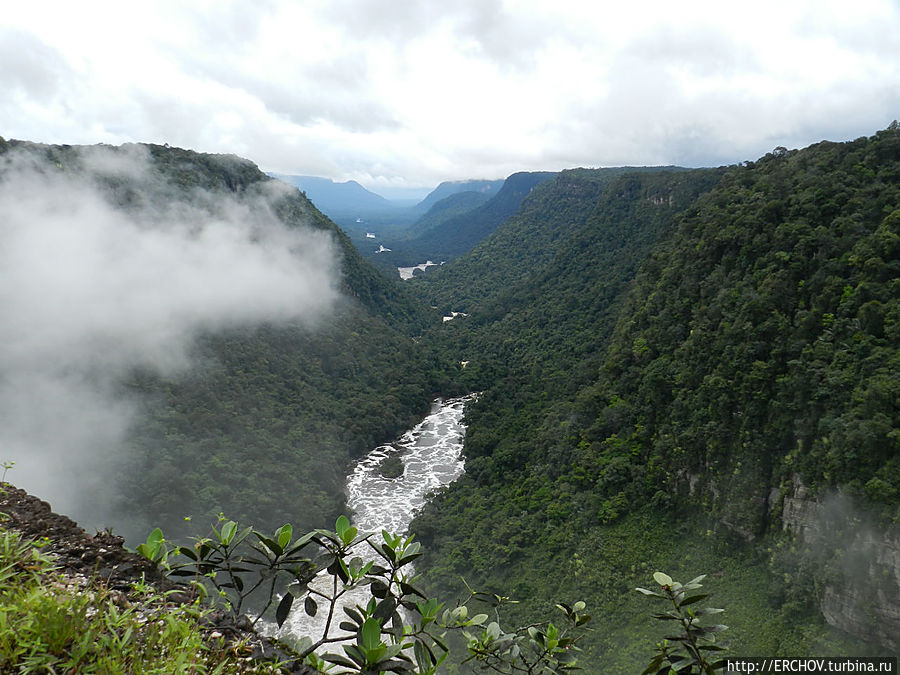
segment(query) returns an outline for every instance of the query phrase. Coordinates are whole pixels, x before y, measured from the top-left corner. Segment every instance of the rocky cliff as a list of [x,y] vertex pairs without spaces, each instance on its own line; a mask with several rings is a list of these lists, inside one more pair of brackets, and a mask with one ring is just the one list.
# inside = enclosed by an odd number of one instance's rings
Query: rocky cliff
[[900,530],[871,523],[846,494],[834,493],[822,497],[813,495],[797,478],[784,496],[782,510],[782,526],[802,544],[805,554],[816,558],[822,575],[816,582],[817,600],[823,616],[828,623],[850,634],[895,650],[900,649]]

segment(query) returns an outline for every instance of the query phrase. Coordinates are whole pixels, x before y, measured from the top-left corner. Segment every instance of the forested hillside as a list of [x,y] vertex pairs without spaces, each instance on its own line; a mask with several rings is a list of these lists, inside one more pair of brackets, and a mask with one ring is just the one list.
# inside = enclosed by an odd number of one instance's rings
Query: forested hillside
[[456,194],[464,192],[475,192],[489,198],[495,195],[502,187],[505,181],[503,179],[497,180],[482,180],[475,179],[459,181],[445,181],[440,184],[415,206],[415,210],[424,213],[428,211],[439,202]]
[[[585,599],[598,619],[587,660],[615,672],[632,670],[646,652],[636,643],[663,636],[638,627],[640,603],[628,594],[657,568],[683,575],[711,573],[717,581],[717,605],[728,607],[729,641],[740,654],[861,653],[868,649],[860,636],[878,632],[862,618],[853,635],[830,632],[819,610],[855,597],[874,613],[896,601],[896,571],[878,557],[850,559],[840,551],[848,541],[821,540],[816,554],[806,553],[808,541],[783,533],[789,501],[815,515],[815,503],[837,489],[845,502],[841,532],[848,537],[866,521],[866,532],[884,532],[900,519],[898,320],[900,316],[900,131],[895,126],[870,138],[842,144],[822,143],[800,151],[777,150],[758,161],[720,171],[628,175],[604,184],[594,172],[566,172],[540,188],[513,219],[465,258],[414,282],[429,302],[472,313],[448,323],[435,338],[467,365],[461,372],[485,392],[468,414],[467,475],[428,507],[413,526],[431,550],[426,560],[436,589],[460,588],[460,575],[472,586],[515,596],[523,618],[547,611],[553,599]],[[812,515],[798,534],[819,531]],[[889,580],[883,589],[867,596],[878,578]]]
[[438,274],[430,273],[416,279],[412,286],[417,294],[430,304],[436,305],[446,312],[450,310],[468,312],[488,304],[500,296],[507,296],[512,288],[527,287],[527,282],[557,256],[557,247],[566,237],[583,227],[589,218],[604,216],[598,211],[598,201],[609,182],[626,174],[652,172],[684,171],[675,167],[653,168],[613,167],[601,169],[574,169],[561,172],[553,178],[537,185],[513,214],[491,235],[452,265],[442,268]]
[[537,185],[555,175],[550,172],[521,172],[508,177],[500,190],[482,205],[448,219],[442,219],[425,230],[415,232],[413,237],[403,242],[388,258],[398,266],[415,265],[430,259],[435,261],[448,260],[467,252],[491,233],[518,210],[523,201]]
[[[900,567],[896,563],[900,506],[900,130],[896,123],[873,137],[791,151],[779,148],[755,162],[719,169],[615,168],[514,175],[500,194],[462,217],[484,216],[456,229],[447,218],[434,231],[463,256],[404,284],[382,276],[358,256],[346,236],[297,191],[267,177],[249,161],[158,146],[81,148],[0,141],[0,200],[9,233],[32,242],[61,282],[51,322],[28,334],[8,322],[1,356],[5,443],[42,455],[48,437],[87,454],[65,460],[75,484],[90,470],[103,477],[97,491],[80,488],[82,502],[118,515],[114,529],[135,539],[159,524],[171,538],[201,530],[219,512],[266,530],[288,521],[301,530],[326,523],[341,510],[343,479],[351,458],[413,426],[434,393],[483,392],[467,411],[466,475],[434,498],[412,525],[427,554],[416,564],[431,592],[445,601],[469,586],[514,597],[505,619],[524,623],[552,615],[554,602],[584,600],[594,617],[583,663],[590,672],[639,672],[665,627],[648,626],[646,599],[633,592],[660,569],[684,579],[707,573],[706,587],[726,610],[727,640],[735,655],[837,655],[897,652],[896,608],[900,602]],[[205,324],[185,321],[206,308],[188,304],[163,321],[163,333],[189,333],[185,348],[134,361],[118,342],[134,339],[165,294],[127,297],[131,270],[120,267],[91,288],[99,298],[111,293],[125,318],[101,316],[107,305],[68,305],[71,259],[84,255],[77,236],[98,221],[153,234],[152,245],[179,240],[188,254],[170,248],[172,257],[203,264],[196,241],[246,223],[249,242],[317,260],[335,279],[286,276],[312,309],[254,320],[235,305],[266,304],[231,292],[253,281],[237,259],[204,300],[215,306],[222,294],[229,302]],[[120,442],[102,464],[63,435],[104,421],[96,401],[114,411],[127,402]],[[32,278],[28,264],[3,251],[9,282],[2,306],[13,319],[48,292],[41,284],[20,293],[12,281]],[[28,405],[73,384],[84,394],[55,419],[22,425]],[[79,312],[92,319],[69,355],[52,336],[83,325]],[[41,219],[22,218],[19,202],[49,202]],[[130,242],[112,237],[107,255],[128,261]],[[205,277],[165,288],[189,295],[212,282]],[[266,238],[284,228],[314,234],[298,239]],[[188,225],[182,239],[157,238],[183,220]],[[430,307],[465,313],[444,324]],[[66,238],[68,248],[54,248],[46,233]],[[109,330],[116,323],[136,323],[136,331]],[[28,375],[53,376],[32,388]],[[30,341],[50,346],[33,353]]]
[[[441,386],[433,360],[411,339],[428,320],[399,283],[386,279],[362,260],[345,235],[312,206],[305,197],[262,174],[250,161],[159,146],[93,147],[46,146],[12,141],[3,143],[3,180],[10,180],[25,162],[40,175],[65,176],[80,181],[82,195],[94,191],[117,212],[157,228],[157,211],[176,217],[213,214],[211,227],[231,209],[252,218],[254,213],[272,214],[281,226],[325,232],[336,254],[333,274],[338,293],[329,313],[314,323],[298,320],[236,323],[230,319],[220,327],[202,330],[189,347],[191,367],[166,370],[139,364],[124,372],[116,371],[111,394],[137,408],[118,446],[98,468],[104,478],[101,492],[81,495],[92,517],[101,503],[110,519],[100,522],[130,536],[143,538],[157,524],[174,533],[202,528],[218,511],[271,528],[288,520],[303,528],[329,523],[342,508],[343,479],[350,458],[403,432],[428,410],[431,394]],[[135,315],[155,311],[136,300],[128,305]],[[102,360],[89,373],[105,372]],[[55,356],[77,362],[78,354]],[[189,514],[201,525],[184,524]],[[27,452],[53,452],[41,446]],[[104,323],[122,320],[109,316]],[[53,502],[54,494],[41,494]]]
[[451,194],[435,203],[418,219],[414,222],[404,234],[405,238],[412,239],[421,234],[439,226],[449,220],[473,210],[487,202],[492,196],[487,192],[465,191]]

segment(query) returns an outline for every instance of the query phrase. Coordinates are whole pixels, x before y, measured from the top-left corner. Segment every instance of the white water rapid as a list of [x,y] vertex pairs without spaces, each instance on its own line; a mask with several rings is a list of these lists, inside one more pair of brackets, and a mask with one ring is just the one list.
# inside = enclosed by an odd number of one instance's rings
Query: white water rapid
[[[352,523],[362,532],[379,532],[383,529],[394,534],[405,534],[416,511],[424,505],[428,493],[455,480],[464,472],[461,454],[465,430],[462,420],[464,406],[471,396],[434,401],[430,415],[392,444],[376,447],[357,463],[347,479],[347,503],[352,512]],[[297,601],[281,630],[271,631],[278,635],[297,638],[308,636],[314,639],[321,637],[325,624],[327,609],[324,605],[314,618],[304,613],[303,603]],[[404,472],[394,479],[382,475],[381,462],[392,456],[401,459]],[[346,594],[344,601],[349,606],[365,603],[366,589]],[[331,576],[322,576],[313,584],[326,584],[320,590],[330,593]],[[357,549],[364,560],[374,559],[374,553],[365,545]],[[333,622],[333,627],[347,617],[338,609]]]

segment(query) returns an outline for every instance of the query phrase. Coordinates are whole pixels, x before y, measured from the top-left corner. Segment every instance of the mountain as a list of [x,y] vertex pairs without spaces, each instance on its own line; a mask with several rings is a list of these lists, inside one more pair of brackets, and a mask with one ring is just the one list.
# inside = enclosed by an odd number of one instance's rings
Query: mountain
[[448,219],[426,220],[421,224],[429,229],[420,230],[415,223],[410,229],[408,237],[402,244],[398,244],[390,259],[398,266],[412,265],[428,260],[449,260],[466,252],[496,229],[500,224],[515,213],[526,197],[537,185],[553,176],[552,172],[521,172],[508,177],[500,190],[484,204],[474,209],[466,211]]
[[416,205],[416,211],[426,212],[442,200],[455,194],[465,192],[475,192],[489,197],[495,195],[503,186],[505,180],[474,180],[446,181],[440,184]]
[[355,181],[337,182],[330,179],[320,177],[272,174],[274,177],[300,189],[315,206],[325,214],[331,216],[349,216],[358,217],[372,211],[382,211],[396,208],[387,199],[368,190]]
[[[594,630],[579,644],[586,672],[641,672],[669,631],[665,621],[647,625],[653,601],[634,591],[653,584],[656,571],[684,580],[707,573],[704,585],[728,627],[721,642],[734,655],[896,655],[900,598],[900,323],[900,125],[868,137],[793,151],[780,148],[754,162],[715,169],[641,168],[577,169],[551,174],[515,174],[490,201],[429,227],[420,241],[455,251],[456,259],[402,285],[382,277],[353,251],[346,236],[300,193],[286,190],[246,160],[154,146],[91,150],[0,141],[0,203],[6,239],[0,247],[4,276],[0,438],[5,448],[19,448],[23,431],[34,434],[33,454],[54,443],[68,452],[80,435],[66,433],[72,423],[91,442],[108,419],[95,401],[114,411],[129,402],[120,444],[100,458],[76,455],[63,476],[93,502],[111,501],[136,533],[160,523],[177,537],[182,516],[193,515],[200,531],[219,511],[270,529],[284,522],[312,528],[341,509],[341,480],[351,459],[415,421],[432,392],[479,391],[466,413],[465,475],[435,495],[414,521],[416,568],[428,592],[452,605],[454,594],[474,602],[473,589],[519,601],[505,604],[504,622],[532,627],[557,611],[553,603],[586,601]],[[141,323],[149,309],[199,291],[202,302],[163,318],[166,339],[189,317],[211,316],[179,355],[190,365],[157,369],[149,358],[133,364],[121,336],[153,345],[160,327]],[[152,250],[164,294],[133,293],[132,239],[105,239],[115,275],[98,266],[82,240],[106,225],[124,228]],[[302,296],[323,259],[337,278],[305,298],[312,313],[317,295],[339,296],[313,318],[244,314],[289,290]],[[32,386],[20,376],[46,372],[88,388],[63,415],[24,425],[32,407],[59,395],[61,386]],[[78,303],[72,265],[85,260],[97,293],[115,298],[131,332],[111,333],[105,304]],[[235,238],[242,243],[224,274],[190,283],[184,267],[205,265],[197,242],[228,251]],[[287,248],[309,274],[245,297],[235,293],[268,269],[292,268],[277,253]],[[21,311],[57,295],[39,330],[19,335]],[[102,473],[113,495],[83,488],[81,462]],[[86,319],[103,328],[70,345],[55,339]],[[239,264],[262,250],[274,262],[241,274]],[[18,291],[35,266],[48,272],[45,281]],[[67,458],[60,452],[38,465],[43,475]],[[429,306],[466,313],[442,323]],[[51,203],[38,219],[23,208],[34,202]],[[168,236],[185,218],[188,225],[174,246]],[[31,242],[35,257],[18,256],[19,241]],[[16,400],[17,388],[36,395]]]
[[406,233],[407,238],[414,238],[417,234],[437,227],[453,218],[469,212],[484,204],[492,198],[487,192],[465,191],[452,194],[434,203],[427,212],[410,225]]
[[592,171],[565,172],[537,188],[518,213],[467,255],[408,283],[428,302],[469,313],[433,330],[449,359],[467,363],[460,375],[483,394],[467,413],[466,476],[437,497],[411,526],[429,551],[422,566],[438,593],[459,589],[461,575],[471,587],[516,598],[518,618],[527,622],[560,597],[585,600],[594,615],[596,633],[584,643],[591,672],[633,672],[647,653],[637,643],[662,639],[637,625],[646,601],[630,590],[647,583],[654,570],[673,570],[680,576],[710,573],[734,653],[895,653],[900,571],[893,556],[900,513],[900,447],[897,443],[900,354],[898,279],[900,275],[900,129],[893,127],[850,143],[821,143],[798,152],[779,149],[757,161],[725,169],[621,175],[610,180]]
[[597,203],[612,180],[627,174],[685,171],[676,167],[638,168],[629,167],[566,170],[537,185],[512,216],[466,255],[457,259],[453,265],[443,267],[437,275],[433,272],[416,279],[415,290],[428,304],[440,306],[445,313],[452,310],[468,312],[519,285],[527,284],[532,274],[557,255],[557,245],[569,232],[584,226],[589,218],[596,217]]
[[[1,364],[4,374],[5,444],[23,478],[34,461],[45,468],[31,478],[54,483],[55,489],[41,495],[57,503],[68,493],[67,510],[83,522],[112,527],[130,538],[142,538],[157,525],[176,535],[196,528],[183,520],[190,515],[202,526],[220,512],[272,528],[288,521],[307,527],[327,523],[343,509],[343,477],[350,459],[408,429],[429,407],[431,393],[442,388],[437,368],[425,348],[410,340],[430,319],[400,283],[384,277],[360,257],[346,236],[298,191],[285,189],[247,160],[154,145],[76,147],[0,142],[0,190],[7,229],[4,251],[34,239],[35,256],[53,259],[57,237],[64,240],[55,265],[34,265],[50,282],[82,264],[91,266],[58,287],[67,301],[36,317],[47,327],[28,332],[21,317],[35,314],[16,298],[45,303],[54,286],[33,290],[32,271],[7,255],[1,259],[6,280],[3,309],[9,320]],[[290,267],[295,260],[334,281],[311,293],[303,288],[313,272],[298,274]],[[300,300],[317,308],[316,319],[286,313]],[[268,274],[278,275],[272,285],[253,296],[246,291]],[[203,271],[217,255],[225,266],[214,278]],[[58,346],[50,359],[38,351],[50,336]],[[130,280],[157,272],[153,279],[163,290]],[[53,402],[73,412],[54,415]],[[38,205],[38,216],[22,212],[29,205]]]

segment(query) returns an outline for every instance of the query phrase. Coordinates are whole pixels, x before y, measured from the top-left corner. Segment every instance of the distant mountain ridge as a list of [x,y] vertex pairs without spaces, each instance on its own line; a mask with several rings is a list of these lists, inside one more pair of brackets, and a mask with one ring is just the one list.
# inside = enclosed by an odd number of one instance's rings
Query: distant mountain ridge
[[504,185],[506,179],[488,180],[471,179],[473,180],[449,181],[442,182],[415,207],[418,211],[426,212],[442,200],[452,195],[464,192],[473,192],[482,194],[488,197],[495,195]]
[[410,230],[410,238],[404,248],[407,258],[414,263],[423,256],[435,260],[446,260],[462,255],[488,236],[517,211],[528,194],[539,184],[556,176],[555,172],[521,172],[510,175],[503,183],[503,187],[495,195],[482,205],[445,220],[438,220],[437,224],[421,218],[417,225],[424,223],[425,230],[420,230],[415,224]]
[[436,202],[429,210],[410,226],[408,235],[414,237],[417,232],[424,232],[439,226],[443,223],[457,216],[474,210],[491,199],[491,195],[487,192],[465,191],[452,194]]
[[396,208],[391,202],[380,195],[370,191],[355,181],[337,182],[330,179],[315,176],[271,174],[276,178],[296,187],[305,193],[308,199],[321,211],[327,215],[363,215],[370,210],[381,211]]

